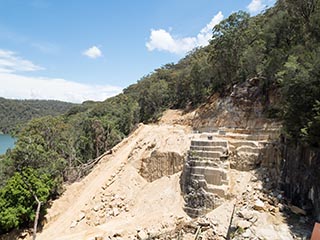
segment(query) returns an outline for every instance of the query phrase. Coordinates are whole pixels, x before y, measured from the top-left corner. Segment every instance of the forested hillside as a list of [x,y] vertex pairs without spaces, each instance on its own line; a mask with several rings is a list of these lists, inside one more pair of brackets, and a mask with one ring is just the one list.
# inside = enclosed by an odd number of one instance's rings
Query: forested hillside
[[19,126],[20,124],[24,124],[33,118],[37,118],[39,117],[51,115],[52,116],[56,116],[64,113],[68,111],[71,107],[75,105],[75,104],[58,101],[52,100],[11,100],[3,98],[0,98],[0,132],[7,133],[11,132]]
[[[212,94],[219,93],[221,97],[230,94],[233,85],[254,78],[260,78],[260,93],[264,98],[264,115],[284,121],[284,134],[290,141],[303,142],[313,147],[320,147],[320,0],[297,1],[293,0],[279,0],[274,7],[259,15],[251,17],[245,12],[234,13],[213,28],[213,38],[207,47],[196,49],[175,64],[168,64],[143,77],[136,83],[125,89],[123,93],[99,103],[88,102],[72,107],[66,114],[55,117],[49,116],[33,120],[27,124],[19,134],[16,146],[13,150],[2,157],[0,169],[0,232],[5,232],[15,228],[29,225],[34,218],[35,201],[31,194],[25,194],[31,189],[45,202],[61,194],[60,189],[62,181],[73,181],[83,174],[85,170],[83,166],[109,149],[130,133],[137,123],[155,121],[166,108],[193,108],[205,102]],[[278,97],[277,102],[271,105],[267,93],[271,91],[275,92]]]

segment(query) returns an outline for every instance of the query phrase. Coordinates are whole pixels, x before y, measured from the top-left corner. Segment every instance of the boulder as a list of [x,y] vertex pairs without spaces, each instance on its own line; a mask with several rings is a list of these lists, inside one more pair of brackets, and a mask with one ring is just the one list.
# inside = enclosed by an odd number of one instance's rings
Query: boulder
[[246,229],[250,227],[251,225],[251,223],[245,220],[240,220],[237,225],[237,227],[241,228],[242,229]]
[[263,211],[265,209],[265,205],[264,202],[263,202],[259,199],[257,200],[256,200],[253,206],[253,209],[260,211]]
[[253,218],[253,214],[252,211],[246,209],[242,209],[244,210],[239,211],[238,215],[240,215],[238,216],[246,220],[249,220]]
[[146,231],[142,230],[140,230],[137,234],[137,238],[140,240],[144,240],[148,239],[149,236],[148,235]]

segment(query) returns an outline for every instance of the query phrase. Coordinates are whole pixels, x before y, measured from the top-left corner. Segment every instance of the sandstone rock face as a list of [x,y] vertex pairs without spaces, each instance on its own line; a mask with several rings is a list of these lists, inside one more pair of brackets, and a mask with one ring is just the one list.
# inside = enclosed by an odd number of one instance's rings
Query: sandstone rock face
[[213,95],[209,100],[207,104],[202,105],[195,114],[193,121],[193,128],[206,132],[216,128],[226,127],[229,128],[254,129],[278,129],[282,125],[273,119],[267,119],[264,114],[265,97],[269,100],[270,104],[273,105],[277,99],[275,92],[265,93],[261,94],[259,85],[263,79],[255,78],[248,81],[234,85],[232,88],[232,92],[227,96],[222,97],[217,94]]
[[142,160],[140,171],[139,173],[146,179],[150,182],[151,182],[164,176],[167,176],[172,175],[182,170],[185,158],[185,156],[175,152],[161,152],[156,150],[151,153],[151,156],[143,159]]
[[255,134],[257,133],[249,134],[243,134],[235,133],[232,135],[230,135],[229,144],[230,142],[230,162],[231,168],[236,169],[242,171],[246,171],[254,169],[261,165],[261,163],[264,158],[264,154],[263,150],[269,141],[269,134]]

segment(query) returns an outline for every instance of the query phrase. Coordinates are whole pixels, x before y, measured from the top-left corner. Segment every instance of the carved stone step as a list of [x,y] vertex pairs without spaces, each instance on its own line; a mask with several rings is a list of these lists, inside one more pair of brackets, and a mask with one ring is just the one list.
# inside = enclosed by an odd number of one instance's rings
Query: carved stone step
[[210,167],[192,167],[191,169],[191,173],[200,175],[200,174],[204,175],[204,178],[208,184],[220,185],[223,184],[222,180],[228,180],[227,171],[223,169],[216,168]]
[[224,162],[225,161],[215,160],[217,161],[207,160],[188,160],[188,163],[190,167],[215,167],[225,169],[229,169],[230,165],[228,161]]
[[205,179],[203,178],[204,179],[199,179],[198,182],[199,186],[203,188],[203,189],[207,189],[207,183]]
[[262,141],[270,139],[268,134],[245,134],[231,133],[227,133],[223,135],[220,134],[215,137],[220,137],[232,139],[250,140],[255,141]]
[[205,161],[212,162],[224,162],[226,161],[228,157],[223,155],[222,156],[218,158],[206,157],[195,155],[191,156],[189,155],[187,159],[187,161],[202,161],[207,162]]
[[191,152],[193,150],[200,151],[198,150],[203,151],[211,151],[225,153],[227,152],[227,148],[222,146],[190,146],[190,148]]
[[202,139],[198,139],[196,140],[191,140],[191,146],[217,146],[226,147],[227,149],[228,145],[228,142],[225,140],[208,140]]
[[196,150],[192,150],[188,152],[188,155],[191,157],[197,156],[201,157],[210,158],[217,158],[219,159],[221,157],[225,157],[226,155],[220,152],[212,151],[206,151]]
[[259,154],[261,150],[260,148],[248,146],[241,146],[236,149],[237,152],[250,153],[254,153]]
[[243,146],[247,146],[257,148],[259,148],[259,142],[255,141],[241,140],[232,140],[231,139],[230,144],[236,148]]
[[227,131],[220,130],[215,132],[209,133],[204,133],[200,135],[200,138],[204,139],[213,138],[211,139],[218,138],[224,138],[235,139],[250,140],[259,141],[264,140],[268,140],[270,135],[268,134],[260,134],[256,133],[250,134],[242,133],[238,133]]
[[219,185],[221,186],[212,185],[208,184],[206,190],[211,193],[215,194],[223,198],[225,198],[227,196],[228,190],[228,186],[226,185]]
[[191,178],[197,180],[203,180],[204,179],[204,175],[200,174],[197,174],[191,173]]

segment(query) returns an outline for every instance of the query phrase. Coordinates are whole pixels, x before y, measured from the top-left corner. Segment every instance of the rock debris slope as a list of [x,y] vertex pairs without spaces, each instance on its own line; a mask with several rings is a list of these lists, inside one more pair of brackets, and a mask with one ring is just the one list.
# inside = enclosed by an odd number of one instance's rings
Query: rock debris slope
[[[189,218],[183,210],[184,203],[181,195],[178,172],[182,169],[184,159],[190,144],[189,134],[190,128],[182,126],[156,125],[141,125],[134,133],[113,149],[113,153],[104,157],[89,175],[80,182],[68,186],[63,196],[54,202],[47,215],[47,223],[37,238],[42,240],[55,239],[91,239],[98,235],[107,236],[122,236],[128,239],[137,235],[137,231],[156,232],[163,231],[172,227],[177,219]],[[157,162],[157,156],[161,156],[162,161]],[[154,178],[154,172],[159,173]]]

